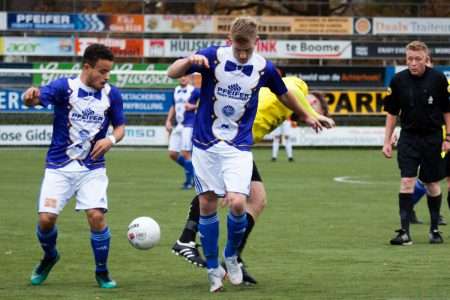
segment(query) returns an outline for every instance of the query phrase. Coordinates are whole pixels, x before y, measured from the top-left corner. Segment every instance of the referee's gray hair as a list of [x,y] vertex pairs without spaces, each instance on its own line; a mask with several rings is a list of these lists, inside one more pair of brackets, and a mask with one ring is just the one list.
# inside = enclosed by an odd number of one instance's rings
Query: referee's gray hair
[[407,44],[406,49],[406,50],[417,51],[424,51],[428,56],[429,54],[429,49],[427,45],[424,42],[416,40]]

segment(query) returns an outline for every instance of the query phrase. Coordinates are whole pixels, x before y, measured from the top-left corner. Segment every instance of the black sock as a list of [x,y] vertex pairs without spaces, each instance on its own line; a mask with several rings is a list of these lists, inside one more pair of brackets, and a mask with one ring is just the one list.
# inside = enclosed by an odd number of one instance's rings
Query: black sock
[[182,233],[179,239],[180,242],[187,243],[192,241],[195,242],[196,238],[196,234],[198,230],[198,225],[200,213],[199,203],[199,199],[197,195],[192,201],[191,204],[189,212],[187,221]]
[[241,255],[246,244],[248,237],[250,234],[255,224],[255,222],[253,216],[247,212],[247,222],[248,222],[244,236],[238,248],[238,261],[241,262],[242,262]]
[[439,220],[441,203],[442,201],[442,194],[440,194],[440,195],[432,197],[432,196],[427,195],[427,201],[430,214],[431,223],[430,230],[430,231],[439,229],[438,228]]
[[412,202],[412,193],[399,193],[399,207],[400,211],[401,227],[404,230],[409,233],[409,229],[411,212],[413,207]]

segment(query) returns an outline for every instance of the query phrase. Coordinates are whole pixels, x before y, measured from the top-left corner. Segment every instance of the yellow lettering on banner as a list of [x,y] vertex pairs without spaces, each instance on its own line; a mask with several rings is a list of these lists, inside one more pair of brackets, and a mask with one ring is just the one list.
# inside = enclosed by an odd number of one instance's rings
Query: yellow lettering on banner
[[374,92],[376,91],[350,91],[346,92],[334,91],[329,92],[325,92],[324,95],[325,99],[328,101],[330,113],[335,115],[358,114],[363,114],[367,115],[370,114],[377,115],[384,114],[383,109],[383,100],[387,93],[386,91]]

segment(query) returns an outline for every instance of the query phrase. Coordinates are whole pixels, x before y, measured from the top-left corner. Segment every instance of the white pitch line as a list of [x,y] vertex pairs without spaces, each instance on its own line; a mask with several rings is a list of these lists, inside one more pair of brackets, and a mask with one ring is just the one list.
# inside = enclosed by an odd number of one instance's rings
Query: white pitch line
[[341,176],[339,177],[334,177],[333,180],[337,182],[355,184],[376,184],[376,182],[372,182],[364,180],[357,179],[362,177],[348,176]]

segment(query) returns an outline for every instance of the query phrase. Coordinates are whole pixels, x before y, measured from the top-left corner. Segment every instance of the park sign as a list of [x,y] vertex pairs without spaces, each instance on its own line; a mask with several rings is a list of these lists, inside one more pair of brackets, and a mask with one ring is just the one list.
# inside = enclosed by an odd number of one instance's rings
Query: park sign
[[[172,88],[177,85],[177,81],[169,78],[164,74],[141,74],[122,73],[118,74],[110,74],[110,83],[120,88],[137,88],[141,89],[156,88]],[[67,73],[39,73],[33,75],[33,85],[40,86],[45,85],[54,80],[61,77],[68,77],[72,76],[81,70],[81,63],[68,63],[47,62],[43,63],[33,63],[33,69],[40,70],[54,70],[63,71],[67,70]],[[167,70],[168,66],[167,64],[142,64],[120,63],[114,65],[112,71],[163,71]]]

